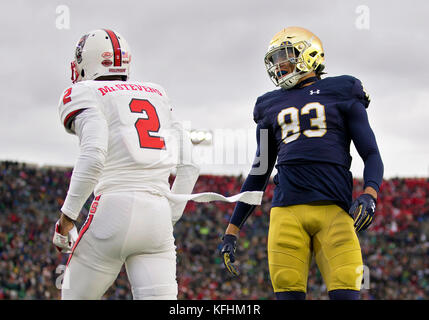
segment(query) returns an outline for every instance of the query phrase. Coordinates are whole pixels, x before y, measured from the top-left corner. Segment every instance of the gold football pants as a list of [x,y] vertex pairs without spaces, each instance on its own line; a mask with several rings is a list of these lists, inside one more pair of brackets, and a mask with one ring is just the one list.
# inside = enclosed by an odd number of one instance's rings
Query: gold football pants
[[272,207],[270,215],[270,224],[268,238],[268,261],[271,280],[275,292],[290,291],[306,292],[309,268],[313,254],[323,278],[328,291],[340,289],[360,290],[363,272],[363,265],[360,245],[353,224],[353,219],[341,208],[333,204],[317,204],[298,205],[283,207]]

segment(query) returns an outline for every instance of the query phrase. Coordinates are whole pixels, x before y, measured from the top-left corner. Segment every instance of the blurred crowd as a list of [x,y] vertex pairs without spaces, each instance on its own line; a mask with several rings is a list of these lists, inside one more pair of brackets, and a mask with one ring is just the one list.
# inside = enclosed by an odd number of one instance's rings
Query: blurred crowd
[[[71,168],[55,168],[31,166],[27,164],[5,161],[0,163],[0,299],[59,299],[60,287],[67,256],[57,253],[51,242],[54,225],[59,216],[59,211],[66,194],[71,174]],[[248,219],[240,234],[237,251],[238,265],[241,275],[237,278],[231,278],[225,270],[219,254],[221,238],[234,208],[234,204],[215,202],[204,204],[188,203],[182,218],[175,226],[175,233],[177,252],[177,278],[179,286],[178,299],[274,299],[267,263],[267,241],[270,206],[274,185],[270,182],[265,193],[263,202]],[[384,180],[380,191],[375,221],[368,230],[359,235],[364,259],[364,281],[361,295],[362,299],[429,299],[429,179],[411,178]],[[201,175],[198,180],[193,192],[213,191],[227,196],[239,193],[244,177]],[[309,275],[307,299],[329,299],[320,274],[313,261]],[[130,288],[124,267],[118,278],[102,299],[132,299]],[[362,191],[363,185],[357,178],[354,182],[354,198]],[[85,221],[91,197],[82,210],[78,225]]]

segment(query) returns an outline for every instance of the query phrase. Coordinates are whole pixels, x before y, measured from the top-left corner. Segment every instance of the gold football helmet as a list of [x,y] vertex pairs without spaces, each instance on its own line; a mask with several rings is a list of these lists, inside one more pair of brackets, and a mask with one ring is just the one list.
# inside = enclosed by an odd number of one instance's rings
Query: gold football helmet
[[275,35],[270,42],[265,58],[265,63],[268,74],[275,85],[285,89],[289,89],[295,86],[301,78],[314,71],[319,75],[324,68],[324,53],[321,41],[318,37],[311,32],[301,27],[289,27],[282,30]]

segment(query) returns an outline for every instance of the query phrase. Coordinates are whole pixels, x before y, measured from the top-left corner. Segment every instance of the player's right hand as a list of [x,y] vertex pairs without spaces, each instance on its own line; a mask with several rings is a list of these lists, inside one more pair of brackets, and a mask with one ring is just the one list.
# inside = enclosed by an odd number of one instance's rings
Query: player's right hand
[[234,276],[238,276],[239,274],[238,270],[233,264],[235,261],[235,254],[237,239],[237,237],[231,234],[225,234],[222,239],[223,241],[222,245],[221,252],[220,252],[225,266],[229,273]]
[[59,232],[60,228],[60,220],[58,220],[55,225],[55,229],[54,234],[52,241],[56,248],[60,253],[71,253],[73,247],[78,237],[77,229],[75,225],[73,225],[73,228],[66,234],[68,235],[63,235]]

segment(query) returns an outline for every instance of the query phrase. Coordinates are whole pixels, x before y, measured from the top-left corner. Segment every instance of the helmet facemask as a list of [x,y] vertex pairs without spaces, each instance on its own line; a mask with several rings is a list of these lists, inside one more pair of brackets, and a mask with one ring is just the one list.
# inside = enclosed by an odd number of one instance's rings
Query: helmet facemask
[[305,41],[301,41],[293,44],[288,41],[279,46],[269,50],[265,57],[265,63],[267,71],[271,79],[276,86],[279,86],[285,89],[289,89],[296,85],[299,80],[304,76],[313,71],[305,62],[303,58],[303,52],[311,45]]

